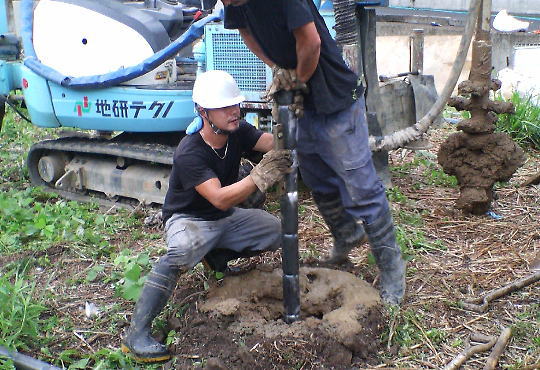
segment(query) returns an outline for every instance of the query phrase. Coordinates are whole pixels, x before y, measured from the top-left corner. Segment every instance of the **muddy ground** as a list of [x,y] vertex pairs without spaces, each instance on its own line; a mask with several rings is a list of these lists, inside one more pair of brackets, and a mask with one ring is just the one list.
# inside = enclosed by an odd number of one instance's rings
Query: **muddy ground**
[[[394,187],[389,193],[399,239],[408,259],[406,298],[399,312],[392,312],[380,306],[376,292],[378,282],[377,271],[366,247],[356,248],[351,255],[351,263],[331,273],[317,262],[326,255],[332,241],[329,232],[305,188],[300,190],[300,253],[302,261],[302,322],[289,326],[280,320],[280,253],[275,252],[236,263],[250,271],[243,275],[218,280],[200,265],[181,278],[169,305],[154,325],[156,337],[167,342],[176,356],[162,368],[259,369],[381,368],[386,367],[440,369],[465,348],[470,334],[498,335],[505,326],[513,329],[512,338],[500,361],[501,368],[517,369],[538,368],[540,360],[540,290],[537,283],[493,302],[486,313],[479,314],[462,309],[458,302],[476,297],[540,269],[540,189],[538,185],[520,186],[529,177],[540,172],[540,153],[529,152],[527,161],[511,181],[497,186],[492,210],[501,218],[465,215],[454,206],[460,190],[439,175],[442,171],[435,161],[438,146],[455,128],[446,127],[431,132],[432,149],[417,153],[401,149],[390,153]],[[69,246],[57,246],[46,253],[51,265],[33,272],[40,288],[54,294],[47,304],[60,319],[59,325],[50,331],[58,340],[49,346],[51,355],[35,350],[26,353],[53,362],[63,350],[72,349],[90,356],[104,347],[115,351],[120,348],[120,336],[127,327],[134,304],[119,298],[106,278],[115,267],[109,263],[100,279],[90,282],[83,281],[90,268],[103,262],[86,258]],[[112,244],[130,248],[135,252],[150,251],[155,259],[163,252],[164,240],[149,241],[134,238],[131,230],[120,230]],[[473,356],[463,369],[481,369],[489,353]],[[95,303],[101,314],[90,319],[85,316],[85,302]],[[276,203],[271,196],[266,206],[269,211],[278,214]],[[155,227],[147,226],[142,231],[149,233],[157,232]],[[152,211],[138,210],[142,219]],[[10,257],[14,260],[29,256],[22,254]],[[64,318],[70,322],[69,328],[62,325]],[[2,260],[0,267],[10,261]]]

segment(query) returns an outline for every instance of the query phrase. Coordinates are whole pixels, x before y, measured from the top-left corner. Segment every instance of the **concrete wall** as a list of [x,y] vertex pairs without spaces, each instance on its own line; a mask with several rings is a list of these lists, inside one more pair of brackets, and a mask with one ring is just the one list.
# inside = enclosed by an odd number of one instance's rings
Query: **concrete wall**
[[[416,7],[419,8],[443,9],[452,10],[464,10],[468,9],[471,0],[389,0],[390,6]],[[510,13],[529,14],[540,14],[540,1],[536,0],[493,0],[493,8],[495,12],[506,8]]]
[[[424,52],[424,74],[433,75],[435,79],[435,85],[438,92],[441,92],[450,74],[455,58],[457,54],[461,36],[457,35],[435,35],[425,37]],[[409,36],[379,36],[377,39],[377,67],[379,75],[394,75],[400,73],[409,71]],[[468,79],[471,63],[471,54],[470,51],[460,78],[460,81]]]
[[[493,46],[493,76],[496,77],[498,72],[508,67],[525,76],[530,76],[528,80],[530,86],[540,86],[540,77],[535,71],[534,67],[540,53],[540,35],[521,33],[507,33],[493,32],[492,36]],[[426,32],[424,48],[424,74],[434,75],[437,91],[441,91],[449,76],[460,44],[462,28],[456,27],[442,27],[432,28],[426,27]],[[416,25],[394,23],[392,24],[379,23],[377,41],[377,67],[379,75],[392,75],[409,71],[409,36],[413,28],[423,28]],[[470,49],[459,81],[467,79],[470,71],[471,61],[471,52]]]

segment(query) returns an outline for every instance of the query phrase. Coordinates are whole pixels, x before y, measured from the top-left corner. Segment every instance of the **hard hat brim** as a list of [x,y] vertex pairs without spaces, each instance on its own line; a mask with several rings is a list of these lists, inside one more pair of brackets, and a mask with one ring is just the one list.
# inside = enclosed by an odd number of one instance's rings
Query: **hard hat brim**
[[214,109],[223,108],[236,105],[241,103],[241,102],[245,101],[245,97],[242,95],[240,95],[233,98],[226,100],[220,101],[219,104],[199,104],[201,107],[209,109]]

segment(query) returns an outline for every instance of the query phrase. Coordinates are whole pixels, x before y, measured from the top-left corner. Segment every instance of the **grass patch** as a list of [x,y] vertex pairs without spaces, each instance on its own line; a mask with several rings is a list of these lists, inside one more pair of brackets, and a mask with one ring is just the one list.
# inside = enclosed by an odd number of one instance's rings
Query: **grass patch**
[[446,174],[438,164],[435,157],[421,151],[420,150],[412,161],[396,166],[392,166],[390,170],[393,176],[400,177],[406,177],[411,176],[411,173],[415,172],[420,175],[419,177],[418,188],[425,186],[450,187],[458,187],[457,178]]
[[42,333],[47,323],[46,321],[41,319],[42,314],[48,309],[41,302],[33,297],[35,292],[35,284],[31,283],[21,276],[15,275],[13,283],[8,279],[7,275],[0,275],[0,343],[5,346],[14,350],[27,349],[32,346],[43,344],[43,340]]
[[[509,101],[513,103],[515,107],[515,114],[501,114],[497,123],[497,130],[506,133],[514,139],[521,147],[529,147],[535,149],[540,149],[540,112],[539,97],[530,95],[526,96],[521,96],[518,92],[514,92]],[[497,100],[503,100],[503,97],[498,97]]]
[[134,223],[135,219],[126,217],[122,218],[117,216],[96,214],[98,205],[87,203],[82,204],[77,202],[64,200],[52,193],[45,192],[37,188],[29,188],[24,190],[11,190],[0,193],[0,255],[25,250],[44,250],[54,245],[69,243],[75,243],[84,248],[84,254],[96,258],[104,254],[110,253],[108,239],[118,231],[118,229]]

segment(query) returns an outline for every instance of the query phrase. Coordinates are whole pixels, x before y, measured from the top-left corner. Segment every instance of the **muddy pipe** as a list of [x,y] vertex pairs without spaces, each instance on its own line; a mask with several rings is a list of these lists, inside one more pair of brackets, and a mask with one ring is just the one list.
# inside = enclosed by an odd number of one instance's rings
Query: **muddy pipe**
[[293,171],[285,176],[284,185],[280,201],[282,229],[282,259],[283,281],[284,321],[288,323],[294,322],[300,319],[300,302],[299,269],[298,228],[298,193],[297,170],[298,164],[296,148],[297,119],[294,114],[288,107],[293,101],[294,93],[289,91],[280,91],[275,94],[276,102],[278,106],[278,122],[273,126],[275,149],[288,149],[292,150],[293,166]]
[[14,365],[16,369],[21,370],[60,370],[60,368],[54,366],[49,364],[33,358],[29,356],[21,354],[15,351],[10,351],[4,347],[0,346],[0,357],[4,357],[12,360]]

